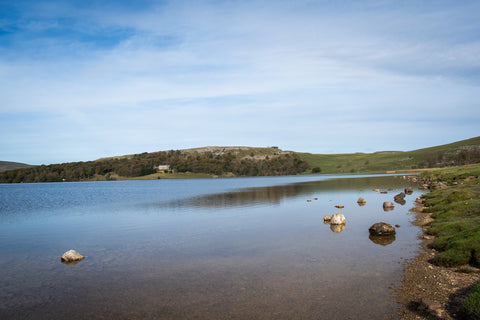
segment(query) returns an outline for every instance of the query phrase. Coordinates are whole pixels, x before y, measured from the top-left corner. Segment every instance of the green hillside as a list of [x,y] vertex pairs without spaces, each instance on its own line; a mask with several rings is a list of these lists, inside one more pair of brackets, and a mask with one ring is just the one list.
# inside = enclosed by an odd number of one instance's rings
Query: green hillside
[[24,164],[25,163],[12,162],[4,161],[0,161],[0,172],[11,170],[15,170],[16,169],[32,167],[32,165]]
[[306,173],[371,173],[446,167],[476,163],[480,163],[480,137],[473,138],[445,145],[405,152],[395,151],[388,151],[372,153],[334,154],[314,154],[283,151],[277,147],[259,148],[238,146],[208,147],[180,150],[174,150],[118,156],[100,159],[93,161],[45,165],[0,172],[0,182],[40,182],[130,179],[187,178],[221,176],[253,176],[284,175]]
[[308,164],[293,152],[283,151],[275,147],[269,148],[234,147],[205,147],[194,149],[164,151],[104,158],[93,161],[45,165],[22,169],[0,172],[0,182],[5,183],[34,182],[81,181],[96,180],[151,179],[168,178],[186,178],[222,176],[267,176],[300,174],[308,170]]
[[460,141],[454,143],[433,147],[404,152],[400,151],[390,151],[371,153],[333,154],[323,154],[297,153],[299,157],[308,162],[311,168],[319,168],[321,173],[345,173],[368,172],[379,172],[409,170],[414,170],[426,168],[443,167],[468,164],[480,162],[480,137],[476,137],[471,139]]

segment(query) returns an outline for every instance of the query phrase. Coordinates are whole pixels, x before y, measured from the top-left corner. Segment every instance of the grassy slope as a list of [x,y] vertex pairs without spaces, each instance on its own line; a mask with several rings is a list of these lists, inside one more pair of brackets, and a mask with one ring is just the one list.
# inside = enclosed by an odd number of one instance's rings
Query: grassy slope
[[453,152],[463,146],[480,146],[480,137],[474,138],[453,143],[439,146],[403,152],[399,151],[370,153],[336,154],[323,154],[297,153],[301,158],[309,163],[311,167],[319,167],[322,173],[332,173],[369,172],[382,172],[394,170],[415,170],[423,167],[422,164],[426,163],[437,155]]
[[12,162],[4,161],[0,161],[0,172],[17,169],[24,168],[32,167],[32,165],[24,164],[25,163]]
[[[433,246],[438,252],[433,259],[435,263],[445,266],[458,266],[464,264],[480,265],[480,164],[462,166],[435,170],[422,173],[422,177],[427,179],[448,182],[448,188],[436,190],[424,195],[424,203],[427,207],[426,210],[432,212],[435,220],[431,223],[430,234],[435,235]],[[463,306],[463,316],[467,319],[480,319],[480,284],[476,284],[466,297]]]
[[423,173],[422,176],[428,179],[448,182],[448,187],[430,192],[424,195],[424,203],[428,212],[432,212],[435,220],[431,225],[429,233],[436,236],[432,247],[439,251],[433,259],[437,264],[447,266],[454,266],[466,264],[480,265],[480,163],[466,166],[442,169]]

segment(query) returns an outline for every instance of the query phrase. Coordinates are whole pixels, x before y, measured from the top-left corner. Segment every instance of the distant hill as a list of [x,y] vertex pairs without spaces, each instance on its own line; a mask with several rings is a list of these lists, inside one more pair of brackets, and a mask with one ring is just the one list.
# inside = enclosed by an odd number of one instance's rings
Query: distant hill
[[296,153],[300,158],[308,162],[312,170],[322,173],[345,173],[368,172],[380,172],[406,170],[416,170],[426,168],[436,168],[476,163],[480,162],[480,137],[473,138],[443,145],[404,152],[400,151],[387,151],[371,153],[331,154]]
[[[443,145],[410,151],[383,151],[372,153],[332,154],[315,154],[284,151],[276,147],[259,148],[240,146],[216,146],[179,150],[174,150],[117,156],[85,162],[77,162],[37,166],[31,166],[24,164],[0,162],[1,166],[8,163],[8,167],[0,167],[0,182],[35,182],[144,179],[243,176],[263,176],[288,175],[306,173],[375,173],[397,171],[406,171],[480,163],[480,137],[474,138]],[[8,170],[20,165],[25,168]]]
[[0,172],[3,172],[9,170],[13,170],[17,169],[33,167],[32,165],[24,164],[25,163],[12,162],[4,161],[0,161]]
[[104,158],[93,161],[45,165],[28,168],[7,171],[0,173],[0,182],[14,183],[23,182],[45,182],[68,181],[137,179],[181,178],[225,176],[267,176],[300,174],[308,170],[308,164],[293,152],[283,151],[275,147],[267,148],[235,147],[205,147],[195,149],[162,151]]

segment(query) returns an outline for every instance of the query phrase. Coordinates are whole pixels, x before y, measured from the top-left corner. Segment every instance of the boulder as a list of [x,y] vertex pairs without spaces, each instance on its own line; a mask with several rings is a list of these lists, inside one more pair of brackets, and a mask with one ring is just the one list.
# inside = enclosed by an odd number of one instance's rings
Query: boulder
[[77,262],[83,260],[85,257],[81,254],[74,250],[70,250],[66,252],[61,256],[61,261],[64,262],[68,263],[71,262]]
[[331,216],[330,224],[333,225],[338,225],[345,224],[345,216],[343,214],[337,213]]
[[391,236],[396,234],[396,231],[394,226],[384,222],[374,223],[369,229],[369,232],[371,236]]
[[384,202],[383,204],[383,208],[386,212],[387,211],[393,210],[394,206],[395,205],[391,202]]

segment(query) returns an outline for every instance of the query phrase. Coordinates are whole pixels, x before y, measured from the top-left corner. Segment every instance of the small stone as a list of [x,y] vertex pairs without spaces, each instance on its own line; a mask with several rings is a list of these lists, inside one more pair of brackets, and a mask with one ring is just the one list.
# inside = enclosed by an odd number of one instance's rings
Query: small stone
[[332,218],[331,214],[330,216],[324,216],[324,222],[330,222]]
[[387,211],[393,210],[394,206],[395,205],[391,202],[384,202],[383,204],[383,208],[386,212]]
[[335,205],[335,207],[340,209],[344,208],[344,205]]
[[85,257],[81,254],[74,250],[70,250],[66,252],[61,256],[61,261],[64,262],[71,262],[80,261],[84,259]]

